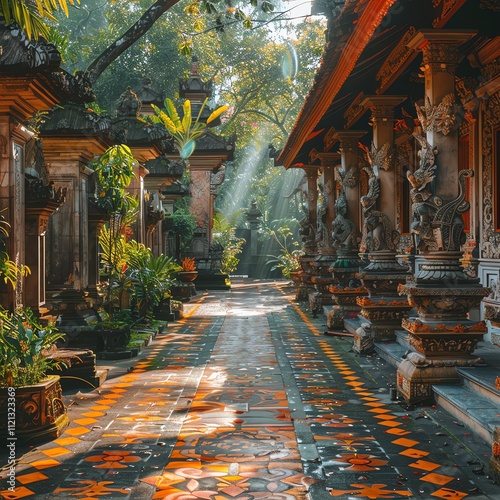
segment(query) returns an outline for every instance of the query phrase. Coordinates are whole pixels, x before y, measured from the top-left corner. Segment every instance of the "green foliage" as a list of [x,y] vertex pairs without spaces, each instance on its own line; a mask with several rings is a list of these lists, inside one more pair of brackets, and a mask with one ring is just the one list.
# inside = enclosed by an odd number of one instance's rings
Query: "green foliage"
[[96,174],[100,190],[98,197],[98,202],[101,207],[106,210],[108,214],[120,214],[123,216],[128,213],[137,208],[137,201],[126,192],[126,189],[130,184],[134,176],[134,168],[137,164],[129,147],[123,144],[110,147],[99,159],[98,161],[92,164]]
[[240,260],[237,256],[242,252],[242,248],[246,240],[243,238],[236,237],[235,232],[236,226],[233,221],[243,212],[241,211],[235,215],[232,221],[219,212],[215,214],[212,235],[212,241],[213,245],[217,245],[222,248],[221,271],[222,273],[229,274],[235,271],[238,265]]
[[169,258],[162,254],[157,257],[155,257],[150,249],[139,243],[133,240],[127,244],[127,268],[126,273],[129,277],[132,283],[133,295],[139,308],[145,307],[148,308],[159,305],[164,298],[168,295],[169,291],[174,284],[172,277],[174,273],[180,271],[181,267],[174,262],[172,258]]
[[0,387],[7,387],[12,386],[17,387],[39,383],[45,378],[48,370],[61,364],[51,359],[46,356],[48,350],[55,346],[56,342],[65,336],[53,326],[42,327],[30,309],[20,310],[13,314],[0,308],[0,357],[3,361],[0,365]]
[[282,275],[286,278],[290,279],[290,273],[300,269],[300,257],[303,253],[299,248],[299,244],[294,238],[294,234],[286,224],[277,227],[275,230],[270,228],[264,233],[277,244],[279,254],[275,255],[269,255],[270,258],[267,262],[267,264],[274,264],[270,271],[281,269]]
[[30,274],[31,272],[29,267],[11,260],[8,253],[4,250],[6,244],[3,238],[7,238],[9,234],[10,224],[5,220],[4,216],[0,213],[0,276],[6,284],[10,284],[13,289],[17,287],[18,280]]
[[169,216],[172,220],[174,232],[180,237],[180,252],[184,253],[190,250],[190,246],[194,235],[194,231],[196,228],[196,223],[194,214],[190,213],[188,209],[181,206],[174,211],[173,215]]
[[179,115],[175,105],[171,99],[166,98],[164,102],[165,109],[161,110],[158,106],[151,104],[156,114],[150,118],[155,123],[162,124],[173,137],[176,146],[182,159],[187,160],[195,150],[196,143],[196,139],[203,135],[208,125],[228,109],[228,106],[222,106],[211,113],[206,122],[201,122],[200,119],[208,99],[205,99],[193,124],[191,104],[190,100],[185,100],[182,106],[183,113],[182,120]]
[[[57,21],[53,13],[58,10],[62,10],[67,17],[69,13],[68,4],[75,6],[75,0],[0,0],[0,14],[8,25],[9,23],[16,22],[30,39],[38,39],[40,35],[45,38],[49,38],[49,30],[45,20]],[[76,0],[78,4],[80,0]]]
[[113,303],[122,305],[123,296],[131,287],[130,279],[124,272],[126,261],[126,242],[125,231],[137,218],[139,207],[139,201],[127,193],[126,189],[133,179],[136,162],[129,147],[123,145],[117,145],[109,148],[93,165],[100,190],[98,199],[98,203],[108,214],[110,218],[109,223],[100,229],[99,239],[101,263],[105,266],[105,270],[101,274],[101,279],[105,279],[105,304],[111,314]]

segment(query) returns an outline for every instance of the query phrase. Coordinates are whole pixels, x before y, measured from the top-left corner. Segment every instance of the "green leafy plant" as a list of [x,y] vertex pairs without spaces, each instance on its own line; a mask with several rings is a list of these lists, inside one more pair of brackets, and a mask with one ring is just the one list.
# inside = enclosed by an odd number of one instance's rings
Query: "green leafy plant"
[[65,336],[53,326],[42,327],[38,320],[30,309],[22,309],[14,313],[1,309],[0,314],[0,357],[3,361],[0,365],[0,387],[17,387],[36,384],[44,380],[49,369],[59,366],[64,363],[47,357],[48,351],[56,345],[57,341]]
[[0,214],[0,276],[6,284],[10,284],[13,289],[15,289],[19,279],[30,274],[30,268],[25,265],[17,263],[11,260],[8,253],[5,250],[6,243],[5,240],[9,235],[10,224],[5,220],[4,216]]
[[109,221],[101,230],[99,235],[100,255],[103,266],[101,277],[105,283],[105,304],[111,314],[113,303],[118,299],[118,305],[121,305],[123,296],[131,285],[127,276],[124,272],[126,261],[125,257],[126,247],[125,229],[136,220],[139,209],[139,203],[137,199],[129,195],[126,191],[134,176],[134,168],[137,163],[130,149],[124,145],[116,145],[108,149],[93,166],[97,176],[99,191],[97,200],[99,205],[108,213]]
[[[235,234],[236,225],[233,222],[220,213],[215,213],[212,237],[212,243],[214,246],[218,246],[222,249],[221,268],[221,272],[225,274],[230,274],[236,270],[240,260],[238,256],[242,251],[242,247],[246,241],[244,238],[238,238]],[[236,219],[240,214],[235,214]]]
[[267,255],[271,258],[265,263],[270,264],[274,264],[271,268],[271,270],[280,269],[284,277],[289,279],[291,277],[291,273],[300,270],[300,258],[303,253],[299,248],[299,243],[294,240],[292,232],[288,226],[284,225],[276,229],[268,229],[266,234],[274,240],[278,247],[279,251],[279,255]]
[[180,242],[180,252],[185,252],[189,250],[193,238],[196,225],[195,217],[186,207],[178,207],[170,217],[172,220],[172,227],[175,234],[179,236]]
[[174,142],[182,159],[187,160],[195,150],[196,144],[195,140],[203,135],[208,125],[217,118],[229,108],[228,106],[221,106],[211,113],[206,122],[200,121],[204,108],[208,99],[205,99],[194,122],[192,114],[191,101],[187,99],[182,105],[183,115],[181,119],[175,105],[171,99],[166,98],[164,102],[165,110],[161,110],[158,106],[151,104],[156,114],[150,118],[155,123],[161,123],[174,138]]
[[[30,1],[10,0],[0,0],[0,13],[7,24],[15,22],[19,25],[30,39],[36,39],[41,35],[48,39],[49,33],[49,29],[44,20],[58,21],[53,15],[56,10],[62,10],[68,16],[68,5],[76,5],[74,0],[34,0]],[[78,0],[75,2],[80,3]]]
[[133,240],[127,244],[127,268],[126,272],[131,281],[134,297],[140,310],[146,310],[151,307],[159,305],[168,294],[170,290],[175,283],[172,276],[182,269],[173,259],[162,254],[155,257],[151,250],[142,244]]

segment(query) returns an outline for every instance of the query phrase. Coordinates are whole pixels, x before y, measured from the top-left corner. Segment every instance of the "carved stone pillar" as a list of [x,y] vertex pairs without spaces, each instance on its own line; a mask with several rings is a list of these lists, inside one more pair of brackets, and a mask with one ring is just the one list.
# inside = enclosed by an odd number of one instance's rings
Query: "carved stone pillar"
[[392,150],[393,146],[394,108],[407,98],[399,96],[367,96],[361,105],[371,110],[373,127],[373,138],[372,147],[365,150],[367,165],[363,167],[368,176],[368,193],[360,198],[363,212],[363,227],[360,251],[368,255],[369,264],[356,275],[369,291],[369,297],[357,297],[357,305],[362,307],[359,320],[346,320],[346,328],[354,333],[354,350],[359,353],[366,354],[374,350],[374,341],[395,339],[395,330],[401,327],[401,320],[411,308],[406,300],[401,299],[397,293],[398,285],[406,280],[408,269],[397,262],[396,257],[400,234],[396,227],[397,212],[398,208],[395,202],[397,181]]
[[[359,263],[358,250],[359,252],[358,236],[361,232],[360,185],[360,173],[359,169],[360,157],[359,139],[367,133],[364,131],[349,131],[336,132],[336,137],[340,142],[339,151],[341,155],[341,168],[339,171],[342,182],[342,186],[341,191],[345,194],[346,208],[345,219],[349,221],[350,231],[348,231],[346,225],[340,237],[346,240],[341,242],[338,237],[336,247],[338,260],[344,261],[339,267],[357,267]],[[336,205],[336,221],[340,214]],[[333,232],[339,235],[338,228]]]
[[311,310],[316,313],[320,313],[323,306],[333,304],[332,297],[327,288],[335,282],[330,270],[336,259],[336,252],[333,245],[332,230],[332,224],[335,215],[334,208],[336,193],[335,168],[340,162],[340,153],[318,153],[314,151],[310,154],[312,162],[319,158],[321,162],[322,172],[319,180],[319,184],[316,240],[317,246],[317,255],[313,263],[315,274],[311,279],[316,291],[310,298],[310,304]]
[[425,105],[416,108],[424,135],[413,134],[420,145],[418,169],[407,175],[412,187],[411,191],[413,223],[411,228],[417,251],[425,257],[413,280],[400,288],[401,293],[407,295],[411,305],[417,308],[418,316],[403,321],[403,326],[408,332],[408,341],[414,350],[399,366],[397,374],[398,391],[409,403],[432,399],[432,384],[454,382],[458,377],[455,367],[480,365],[483,361],[473,355],[474,349],[486,330],[485,323],[468,320],[469,309],[476,308],[489,291],[479,284],[479,280],[466,275],[461,264],[461,245],[465,242],[462,215],[470,208],[465,196],[465,178],[474,175],[472,170],[458,170],[458,132],[456,124],[456,105],[454,99],[457,47],[472,36],[471,32],[443,31],[420,31],[410,43],[411,47],[420,49],[423,53],[422,69],[425,75]]
[[[458,64],[458,47],[472,37],[476,33],[472,31],[438,30],[422,30],[417,33],[407,46],[411,49],[420,50],[422,54],[422,61],[421,68],[425,77],[425,94],[423,107],[417,105],[417,111],[429,145],[439,153],[439,173],[434,180],[434,192],[444,199],[451,199],[456,197],[458,193],[458,129],[456,125],[455,82],[455,71]],[[425,112],[431,109],[433,113]]]
[[312,276],[316,275],[316,270],[314,266],[314,262],[317,255],[317,244],[316,237],[317,223],[318,181],[319,165],[307,165],[300,168],[305,171],[307,182],[307,206],[304,208],[305,212],[305,216],[299,223],[299,233],[303,244],[302,249],[304,253],[300,258],[301,265],[300,282],[296,294],[297,301],[305,301],[309,300],[309,294],[314,292],[314,286],[311,281]]
[[[25,213],[25,154],[27,142],[32,139],[32,135],[12,117],[7,115],[0,115],[0,139],[3,145],[0,160],[0,167],[2,181],[0,185],[0,208],[2,212],[2,216],[9,225],[8,231],[9,235],[5,242],[7,252],[11,259],[22,264],[26,264]],[[0,289],[1,302],[4,307],[14,309],[23,305],[24,301],[23,293],[25,278],[20,278],[15,290],[2,282]]]
[[341,188],[335,203],[335,217],[332,223],[332,235],[336,252],[336,259],[331,268],[335,284],[328,288],[332,294],[334,305],[327,315],[327,327],[334,329],[344,328],[344,319],[356,317],[360,309],[356,302],[357,295],[367,295],[367,290],[356,281],[355,276],[362,262],[359,257],[359,237],[361,226],[360,194],[359,175],[360,149],[358,145],[359,139],[367,132],[350,130],[335,133],[335,139],[340,141],[341,167],[338,171],[341,183]]

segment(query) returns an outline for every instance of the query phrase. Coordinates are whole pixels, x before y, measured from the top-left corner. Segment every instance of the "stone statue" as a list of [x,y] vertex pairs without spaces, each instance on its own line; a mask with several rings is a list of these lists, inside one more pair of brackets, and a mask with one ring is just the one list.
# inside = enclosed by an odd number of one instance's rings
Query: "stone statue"
[[424,135],[413,134],[420,144],[421,148],[418,154],[420,162],[419,168],[413,173],[407,171],[407,176],[412,186],[410,196],[413,204],[412,209],[413,221],[411,227],[411,231],[415,240],[415,247],[422,252],[431,251],[460,251],[460,247],[465,243],[464,224],[462,215],[470,209],[470,205],[465,198],[466,191],[465,178],[473,176],[473,170],[460,170],[459,175],[459,194],[456,198],[446,203],[438,196],[433,194],[429,185],[434,178],[436,166],[434,160],[436,152],[432,149]]
[[334,241],[334,245],[340,254],[349,254],[356,246],[355,228],[353,222],[347,218],[347,200],[344,189],[343,187],[335,203],[335,211],[336,215],[332,223],[332,237]]
[[138,98],[136,94],[132,91],[131,87],[127,87],[127,90],[122,93],[119,98],[117,102],[117,116],[124,117],[137,117],[141,106],[141,102]]
[[381,211],[376,209],[377,201],[380,195],[380,182],[378,174],[379,168],[386,170],[390,167],[389,143],[387,143],[378,151],[373,143],[371,150],[363,146],[362,147],[366,154],[368,165],[363,166],[363,170],[368,174],[368,191],[366,195],[361,197],[360,201],[363,211],[363,225],[362,238],[360,246],[360,251],[367,251],[388,250],[395,252],[400,236],[398,231],[392,229],[391,223],[389,217]]

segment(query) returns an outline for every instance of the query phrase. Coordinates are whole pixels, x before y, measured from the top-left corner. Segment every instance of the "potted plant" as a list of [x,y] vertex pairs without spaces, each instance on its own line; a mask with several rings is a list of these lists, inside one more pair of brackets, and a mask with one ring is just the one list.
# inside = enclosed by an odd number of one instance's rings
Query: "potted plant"
[[53,359],[48,356],[58,341],[65,336],[53,326],[42,327],[30,309],[22,309],[13,314],[0,308],[0,357],[2,361],[0,368],[0,433],[26,441],[38,438],[57,438],[69,423],[62,397],[62,392],[58,375],[47,375],[48,370],[61,365],[62,361]]
[[181,263],[181,269],[177,274],[178,278],[182,283],[186,283],[194,281],[198,275],[198,271],[196,269],[196,265],[194,257],[184,257]]
[[174,284],[173,276],[181,269],[171,258],[161,254],[155,257],[152,251],[144,245],[133,240],[128,243],[126,252],[127,266],[127,273],[131,280],[133,293],[133,298],[138,307],[141,318],[145,316],[147,311],[161,304],[165,298],[169,296],[170,290]]
[[285,225],[275,230],[269,230],[269,235],[278,246],[279,254],[277,255],[269,255],[270,259],[265,264],[272,264],[270,271],[274,271],[276,269],[280,269],[283,277],[290,279],[296,283],[300,281],[299,272],[300,274],[301,265],[300,258],[303,252],[297,248],[293,249],[290,248],[299,246],[298,242],[293,240],[293,232]]

